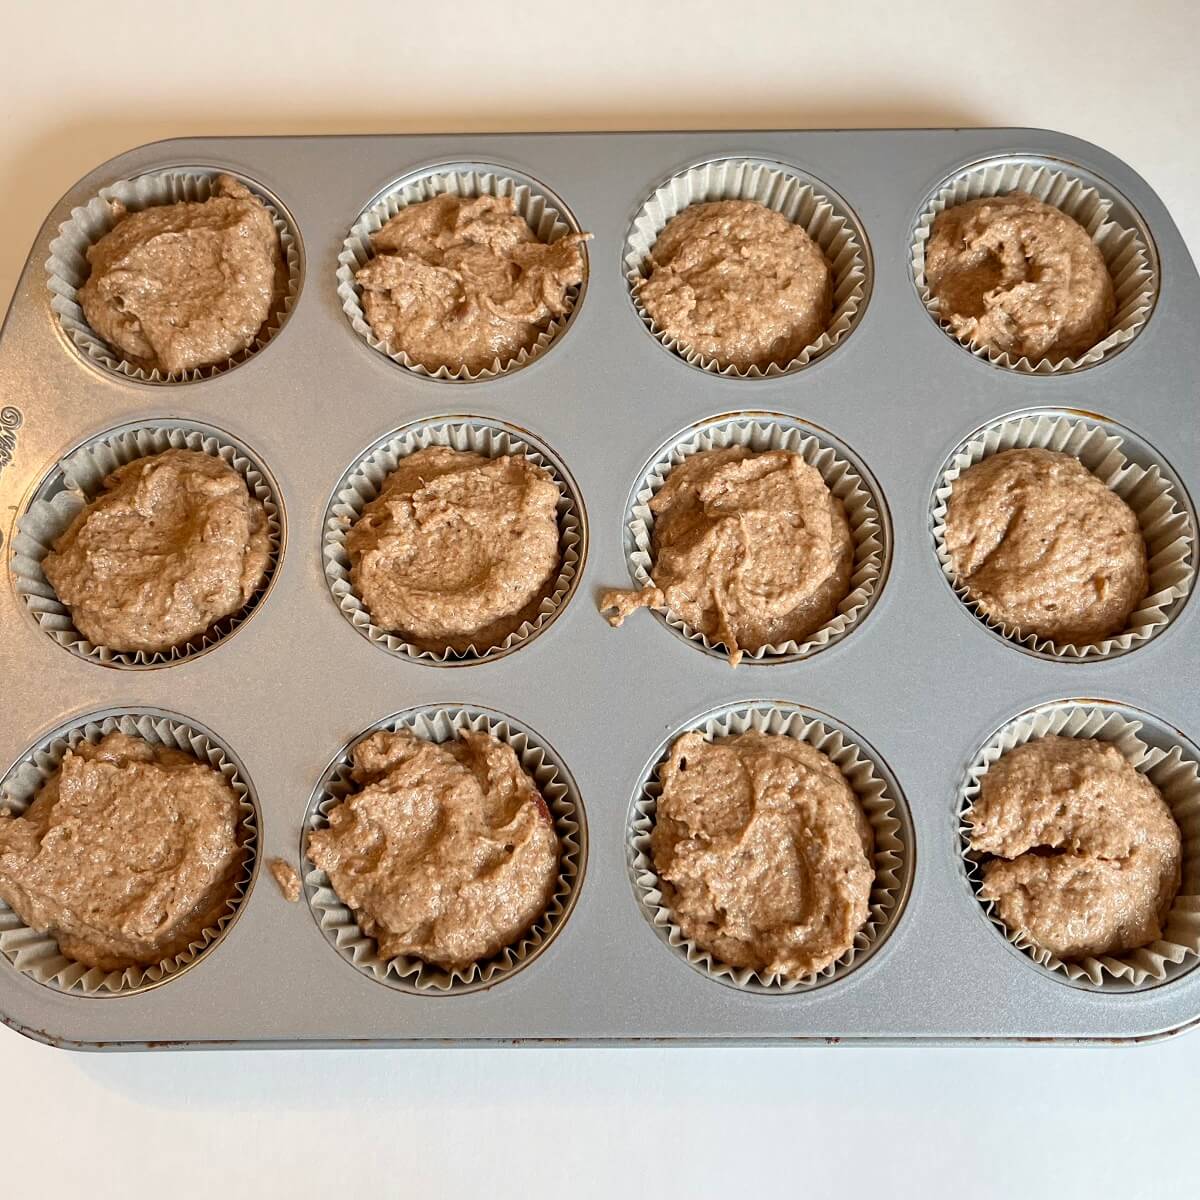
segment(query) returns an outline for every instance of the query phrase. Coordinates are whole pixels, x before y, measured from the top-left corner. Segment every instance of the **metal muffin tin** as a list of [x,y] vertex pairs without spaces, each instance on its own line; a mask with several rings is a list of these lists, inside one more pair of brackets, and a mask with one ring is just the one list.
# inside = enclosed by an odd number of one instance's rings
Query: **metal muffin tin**
[[[0,590],[0,774],[59,726],[94,713],[141,707],[172,712],[211,730],[239,757],[258,799],[261,821],[258,873],[235,924],[188,972],[141,993],[106,998],[59,994],[0,959],[0,1015],[14,1029],[56,1045],[93,1048],[193,1046],[896,1042],[1117,1042],[1153,1040],[1200,1022],[1200,969],[1137,992],[1083,990],[1041,971],[1012,948],[981,912],[959,855],[958,795],[968,763],[997,727],[1035,705],[1079,696],[1152,713],[1154,737],[1200,738],[1200,604],[1184,603],[1165,632],[1132,652],[1100,662],[1047,662],[991,634],[945,585],[930,539],[930,497],[947,454],[982,423],[1028,407],[1098,415],[1127,428],[1169,462],[1186,490],[1200,496],[1194,315],[1200,308],[1200,279],[1163,203],[1129,167],[1097,146],[1035,129],[186,139],[147,145],[99,167],[67,192],[39,232],[0,337],[0,522],[7,582]],[[269,856],[298,862],[306,806],[331,762],[360,732],[406,709],[463,705],[510,715],[552,750],[576,781],[589,832],[576,903],[552,941],[525,967],[468,994],[405,994],[359,972],[329,945],[305,903],[286,904],[264,870]],[[906,798],[914,833],[911,889],[887,940],[849,972],[816,988],[761,995],[707,979],[664,943],[640,904],[631,873],[629,822],[646,764],[674,732],[720,706],[785,700],[862,734]],[[729,412],[783,413],[826,431],[868,468],[881,490],[892,532],[891,562],[874,608],[844,638],[803,660],[731,668],[642,613],[614,632],[595,609],[600,591],[629,582],[624,543],[626,500],[657,448],[693,424]],[[277,481],[288,536],[272,587],[253,617],[205,654],[152,670],[112,669],[70,654],[39,629],[14,590],[8,560],[17,518],[66,451],[118,425],[156,420],[212,426],[242,441]],[[340,475],[384,435],[418,420],[481,415],[527,430],[562,462],[578,484],[587,518],[587,558],[572,599],[549,628],[510,654],[450,670],[388,654],[357,633],[338,610],[322,572],[322,519]],[[175,386],[134,383],[90,365],[58,328],[43,267],[59,225],[108,183],[159,169],[229,168],[280,200],[301,234],[304,272],[299,298],[285,327],[236,371]],[[790,163],[843,197],[865,229],[874,270],[863,320],[834,350],[796,373],[760,381],[695,371],[646,333],[632,304],[621,258],[632,219],[647,195],[679,169],[722,156]],[[442,164],[487,163],[541,181],[592,234],[587,283],[567,331],[526,369],[459,385],[420,377],[364,344],[341,309],[334,278],[344,237],[361,210],[394,181]],[[1119,354],[1087,370],[1040,378],[992,367],[954,343],[923,310],[909,265],[913,228],[926,199],[953,172],[999,153],[1049,159],[1110,185],[1142,216],[1162,267],[1159,300],[1146,328]]]

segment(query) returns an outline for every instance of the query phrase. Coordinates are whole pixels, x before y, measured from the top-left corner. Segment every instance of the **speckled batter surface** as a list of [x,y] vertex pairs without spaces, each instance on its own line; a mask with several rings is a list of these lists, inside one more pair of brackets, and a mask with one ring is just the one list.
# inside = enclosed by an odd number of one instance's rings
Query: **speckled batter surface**
[[510,746],[485,733],[465,731],[454,740],[439,745],[405,731],[376,733],[353,748],[351,778],[359,789],[329,811],[329,827],[309,834],[308,855],[327,874],[338,897],[353,910],[363,932],[377,940],[380,958],[408,955],[448,968],[463,968],[516,943],[543,914],[553,893],[559,870],[559,843],[547,805]]
[[785,366],[822,335],[832,316],[833,270],[820,248],[803,228],[758,202],[725,200],[692,205],[668,222],[651,249],[649,276],[638,286],[638,297],[659,330],[681,343],[687,350],[736,368]]
[[239,803],[236,792],[220,772],[185,753],[114,731],[95,744],[84,742],[69,751],[22,817],[0,816],[0,895],[30,927],[52,935],[67,958],[108,971],[134,965],[154,965],[183,951],[205,930],[215,925],[232,894],[244,853],[238,839]]
[[980,793],[968,815],[971,848],[996,857],[984,865],[982,897],[993,900],[1004,924],[1065,960],[1130,951],[1158,939],[1181,879],[1181,837],[1179,828],[1157,788],[1109,742],[1050,735],[1011,749],[983,774]]
[[1016,192],[1003,196],[979,198],[944,210],[934,220],[926,251],[925,278],[940,315],[960,340],[1035,361],[1047,358],[1056,361],[1084,353],[1105,337],[1115,312],[1114,287],[1102,253],[1082,225],[1063,212],[1024,193]]
[[997,452],[969,468],[953,483],[945,524],[945,543],[956,579],[989,617],[1023,633],[1033,633],[1060,643],[1087,644],[1121,632],[1147,592],[1149,578],[1146,547],[1136,512],[1072,455],[1034,448]]
[[489,458],[436,445],[406,456],[384,482],[380,495],[368,504],[345,538],[353,586],[377,626],[402,635],[416,646],[433,651],[487,649],[536,616],[541,601],[552,591],[560,566],[557,485],[545,470],[520,455]]
[[659,775],[662,783],[650,852],[663,885],[664,900],[684,934],[725,964],[793,977],[820,971],[846,953],[867,919],[874,878],[872,832],[856,796],[834,762],[812,746],[792,738],[752,732],[708,741],[696,731],[677,738]]
[[157,652],[188,643],[219,621],[241,610],[261,584],[269,563],[270,545],[267,516],[262,502],[251,496],[245,479],[222,460],[206,453],[174,449],[124,464],[105,479],[102,492],[78,514],[42,562],[42,570],[81,633],[95,645],[122,652]]
[[831,493],[817,470],[792,451],[775,450],[758,453],[737,446],[691,454],[673,469],[648,505],[655,518],[651,544],[653,586],[639,591],[608,591],[601,596],[601,609],[611,610],[610,623],[618,626],[637,607],[664,607],[715,642],[725,645],[735,666],[745,651],[804,639],[828,622],[848,592],[855,554],[843,503]]

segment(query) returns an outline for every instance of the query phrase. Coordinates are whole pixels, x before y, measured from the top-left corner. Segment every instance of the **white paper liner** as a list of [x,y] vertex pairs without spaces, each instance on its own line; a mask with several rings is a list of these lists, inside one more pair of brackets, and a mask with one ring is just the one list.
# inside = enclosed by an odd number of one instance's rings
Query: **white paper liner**
[[[1021,373],[1043,375],[1063,373],[1097,364],[1130,342],[1146,323],[1156,302],[1159,286],[1156,260],[1137,226],[1125,227],[1112,217],[1113,200],[1069,172],[1015,157],[1003,157],[978,164],[952,177],[936,191],[916,224],[911,250],[911,263],[918,292],[928,312],[950,336],[978,358]],[[1025,192],[1065,213],[1080,223],[1101,251],[1113,282],[1116,310],[1107,335],[1079,357],[1052,360],[1046,357],[1035,361],[957,338],[940,317],[939,302],[930,294],[925,275],[926,246],[936,217],[944,210],[980,197],[1005,195],[1016,191]]]
[[[672,469],[693,453],[737,445],[756,451],[787,450],[798,454],[819,472],[828,488],[844,505],[854,546],[854,561],[847,595],[839,602],[834,617],[802,642],[792,640],[742,651],[744,658],[757,662],[790,661],[810,655],[842,639],[870,609],[882,587],[886,550],[886,537],[881,498],[850,463],[806,428],[766,417],[735,417],[687,431],[668,446],[645,476],[625,517],[630,544],[627,559],[631,575],[639,590],[653,586],[652,540],[655,517],[648,506]],[[652,610],[686,639],[717,655],[729,653],[723,643],[715,642],[666,609],[655,605]]]
[[[674,732],[636,794],[629,827],[629,849],[634,887],[644,912],[666,944],[700,972],[717,981],[749,991],[767,994],[781,994],[811,989],[845,976],[887,937],[899,917],[912,868],[912,853],[902,797],[894,793],[868,752],[846,734],[791,705],[754,704],[701,717]],[[748,731],[791,737],[813,746],[833,761],[853,790],[873,831],[875,880],[870,896],[868,918],[848,951],[820,972],[792,977],[724,964],[683,934],[668,905],[651,854],[651,838],[662,788],[660,774],[670,747],[679,736],[699,730],[707,740],[739,735]]]
[[[264,347],[280,331],[295,305],[301,282],[301,260],[298,235],[289,215],[261,186],[231,170],[191,168],[153,173],[109,184],[84,206],[75,208],[50,245],[51,256],[45,264],[53,309],[68,340],[90,361],[103,369],[135,381],[162,384],[177,384],[212,378],[244,362]],[[76,295],[91,273],[86,251],[117,224],[112,202],[119,202],[130,212],[187,201],[201,202],[211,198],[213,180],[223,173],[244,183],[269,211],[280,240],[287,280],[286,287],[251,345],[222,363],[172,373],[128,362],[90,328]]]
[[30,928],[0,899],[0,951],[15,968],[41,984],[69,994],[97,997],[135,994],[174,978],[197,962],[223,936],[237,916],[251,886],[255,871],[258,837],[257,809],[249,786],[221,744],[179,718],[134,710],[118,715],[84,717],[27,751],[0,784],[0,803],[16,815],[23,813],[49,778],[59,768],[67,750],[85,741],[94,743],[115,730],[151,743],[183,751],[222,773],[238,795],[240,814],[239,836],[244,850],[243,863],[226,906],[216,925],[206,929],[182,953],[151,967],[136,966],[108,972],[64,957],[53,937]]
[[[475,418],[456,421],[423,423],[400,431],[373,449],[352,468],[333,497],[324,522],[323,553],[325,575],[335,601],[349,623],[372,642],[397,655],[439,665],[483,661],[509,653],[538,635],[558,616],[574,592],[584,548],[584,509],[571,480],[550,455],[499,422]],[[551,591],[540,603],[535,618],[526,621],[496,645],[434,651],[422,648],[374,624],[366,607],[351,586],[351,562],[345,546],[346,537],[368,503],[378,497],[387,478],[406,456],[436,444],[486,457],[521,456],[547,471],[558,489],[560,569]]]
[[[993,925],[1034,963],[1081,986],[1123,991],[1154,986],[1192,966],[1200,953],[1200,769],[1177,744],[1168,751],[1149,746],[1138,735],[1144,724],[1131,715],[1106,707],[1074,702],[1044,706],[1011,720],[976,754],[960,790],[959,825],[961,854],[972,890]],[[1117,956],[1088,957],[1068,963],[1015,931],[1009,930],[995,911],[994,903],[978,895],[983,882],[980,858],[970,847],[969,813],[980,792],[982,777],[1003,754],[1024,743],[1054,734],[1112,742],[1125,758],[1158,788],[1182,831],[1182,883],[1167,917],[1161,939],[1139,949]]]
[[[828,353],[852,331],[864,311],[871,280],[871,270],[862,229],[846,204],[822,185],[783,163],[734,158],[708,162],[677,174],[660,185],[642,205],[627,237],[622,259],[633,302],[643,324],[662,345],[692,365],[707,372],[733,378],[773,378],[794,372]],[[718,200],[745,200],[760,203],[802,227],[823,251],[833,269],[833,313],[825,332],[788,363],[743,368],[701,355],[660,329],[640,302],[639,288],[649,275],[654,244],[669,221],[691,205]]]
[[[266,473],[248,454],[244,448],[225,435],[204,428],[173,424],[140,426],[97,436],[64,458],[57,467],[64,488],[46,499],[34,499],[18,522],[12,546],[11,568],[16,589],[46,635],[79,657],[108,666],[130,668],[158,666],[177,662],[208,650],[243,624],[261,603],[271,585],[282,550],[282,510]],[[268,521],[269,557],[266,571],[258,588],[243,608],[213,625],[197,638],[166,651],[118,651],[94,645],[75,628],[69,609],[61,602],[42,570],[42,561],[79,512],[103,491],[103,481],[116,469],[139,458],[162,453],[170,449],[187,449],[220,458],[245,480],[251,496],[262,502]]]
[[[497,984],[533,960],[562,927],[568,917],[582,879],[586,849],[586,828],[581,804],[573,782],[531,732],[502,716],[468,708],[433,706],[411,710],[377,724],[349,744],[328,770],[312,799],[305,819],[301,863],[305,895],[323,934],[343,958],[367,976],[399,990],[430,995],[455,994]],[[543,916],[515,943],[489,958],[463,968],[447,969],[410,956],[381,959],[376,940],[363,933],[351,909],[338,898],[326,873],[314,865],[306,852],[309,831],[328,827],[328,812],[359,789],[350,779],[350,751],[363,739],[380,730],[395,732],[402,728],[437,744],[454,739],[462,729],[487,733],[512,747],[524,771],[533,779],[553,817],[560,848],[558,881]]]
[[[1187,596],[1193,583],[1195,534],[1189,514],[1179,503],[1172,485],[1155,464],[1146,468],[1129,461],[1122,452],[1123,438],[1098,425],[1054,413],[1030,414],[998,420],[967,440],[951,458],[934,493],[931,520],[935,550],[945,578],[969,610],[987,626],[1014,643],[1040,654],[1064,660],[1102,659],[1121,654],[1153,638],[1169,624],[1179,600]],[[1135,511],[1146,543],[1149,573],[1147,596],[1130,616],[1124,632],[1091,644],[1059,643],[1032,633],[1022,635],[1019,629],[990,618],[957,580],[945,542],[945,521],[954,483],[965,470],[993,454],[1015,448],[1039,448],[1071,454]]]
[[552,319],[530,347],[522,347],[512,359],[503,362],[497,357],[489,367],[473,372],[465,366],[453,371],[445,365],[431,371],[374,334],[362,304],[362,292],[354,274],[374,256],[370,238],[403,208],[445,194],[474,198],[483,195],[512,198],[515,210],[528,224],[538,240],[551,245],[568,233],[579,232],[579,226],[562,201],[534,181],[502,167],[480,167],[465,163],[448,165],[402,182],[365,210],[350,229],[338,258],[337,291],[343,309],[356,333],[372,348],[419,376],[444,381],[471,382],[493,378],[525,366],[542,355],[568,326],[587,282],[588,258],[586,244],[580,246],[584,268],[584,283],[567,291],[565,314]]

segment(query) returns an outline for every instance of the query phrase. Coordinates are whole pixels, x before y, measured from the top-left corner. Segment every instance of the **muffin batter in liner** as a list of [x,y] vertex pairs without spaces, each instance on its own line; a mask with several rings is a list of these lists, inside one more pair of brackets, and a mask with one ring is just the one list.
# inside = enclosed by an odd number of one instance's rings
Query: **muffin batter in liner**
[[[498,657],[528,642],[551,623],[573,594],[586,548],[583,509],[574,485],[549,456],[501,423],[481,418],[419,424],[403,429],[376,446],[348,472],[339,485],[325,516],[322,548],[326,580],[342,614],[362,635],[391,653],[438,665],[475,662]],[[493,458],[505,455],[525,457],[548,472],[560,492],[557,506],[560,558],[559,571],[550,591],[540,602],[535,619],[528,620],[495,645],[460,652],[450,648],[435,652],[415,645],[375,625],[363,603],[351,586],[351,562],[344,543],[348,532],[368,504],[379,495],[387,477],[408,454],[436,445]]]
[[[953,455],[934,492],[931,519],[935,550],[945,578],[969,610],[989,627],[1007,639],[1038,654],[1065,660],[1101,659],[1119,655],[1153,638],[1169,624],[1178,601],[1188,595],[1194,578],[1195,532],[1188,512],[1180,504],[1173,487],[1157,466],[1141,467],[1124,457],[1121,437],[1087,421],[1049,413],[1000,419],[966,441]],[[1002,450],[1034,447],[1073,455],[1135,511],[1146,543],[1149,575],[1147,595],[1130,616],[1126,631],[1091,644],[1059,643],[1033,633],[1025,634],[988,616],[957,580],[945,542],[945,520],[954,482],[968,467]]]
[[[310,803],[304,824],[300,859],[305,895],[323,935],[345,960],[366,975],[399,990],[433,995],[455,994],[498,983],[534,959],[558,932],[571,912],[582,879],[586,854],[586,824],[574,783],[531,733],[503,716],[469,708],[432,706],[408,711],[375,725],[348,744],[326,771]],[[490,958],[451,970],[406,955],[387,960],[379,956],[376,941],[362,932],[351,909],[337,897],[325,872],[315,867],[307,854],[307,832],[327,826],[327,813],[356,789],[350,778],[350,749],[379,729],[393,732],[406,727],[418,736],[439,743],[454,739],[460,730],[482,731],[509,745],[541,793],[552,816],[559,841],[559,876],[550,900],[541,918],[515,943]]]
[[[1180,745],[1168,751],[1149,746],[1138,735],[1143,723],[1115,709],[1071,701],[1045,706],[1009,721],[974,757],[960,792],[958,812],[961,855],[969,884],[988,918],[1008,941],[1041,967],[1080,986],[1125,991],[1151,987],[1181,973],[1177,968],[1188,969],[1200,955],[1200,765],[1186,757]],[[983,857],[971,849],[967,815],[979,794],[982,777],[1001,756],[1018,745],[1052,734],[1094,739],[1113,743],[1127,760],[1159,789],[1182,832],[1182,870],[1180,887],[1166,919],[1162,939],[1122,955],[1091,957],[1068,963],[1003,924],[992,902],[980,897]]]
[[[281,330],[295,305],[300,290],[302,267],[298,235],[289,217],[256,183],[233,172],[216,168],[157,172],[109,184],[85,205],[72,210],[71,219],[60,226],[58,235],[51,243],[51,256],[46,264],[52,306],[66,336],[87,359],[103,369],[135,381],[153,383],[182,383],[212,378],[244,362],[264,347]],[[168,373],[158,368],[149,369],[127,361],[91,329],[77,300],[77,291],[86,282],[91,270],[86,251],[117,224],[111,202],[118,201],[130,212],[182,202],[203,202],[211,197],[213,182],[218,174],[229,174],[247,186],[269,211],[280,240],[281,253],[286,273],[286,285],[252,344],[223,363]]]
[[465,365],[454,372],[444,365],[432,372],[402,350],[394,350],[374,333],[363,309],[360,288],[354,273],[375,255],[370,238],[403,208],[446,193],[471,198],[486,195],[512,198],[516,213],[525,220],[538,240],[551,245],[567,233],[580,231],[576,221],[557,198],[540,190],[536,181],[505,173],[502,167],[487,169],[464,164],[446,166],[400,183],[362,213],[351,228],[338,257],[337,294],[355,332],[373,349],[418,375],[439,380],[469,382],[492,378],[523,367],[544,353],[569,324],[586,285],[588,266],[587,243],[580,246],[584,267],[584,283],[566,292],[567,311],[542,329],[533,344],[505,363],[497,358],[490,367],[473,373]]
[[[643,324],[662,345],[692,365],[711,373],[737,378],[773,378],[796,371],[828,353],[853,330],[866,306],[871,272],[865,237],[847,205],[793,168],[781,164],[749,159],[725,159],[703,164],[673,176],[657,188],[643,204],[626,239],[622,260],[634,305]],[[746,200],[760,203],[802,227],[825,254],[833,269],[833,314],[825,332],[786,365],[751,366],[743,370],[700,355],[660,330],[638,299],[639,284],[648,277],[654,242],[671,219],[693,204],[720,200]]]
[[[867,952],[873,952],[890,932],[900,915],[912,872],[913,849],[903,800],[878,772],[872,758],[846,734],[791,705],[748,704],[698,718],[675,730],[636,793],[629,823],[627,849],[634,886],[641,907],[662,940],[695,969],[724,984],[760,994],[782,994],[810,989],[846,976]],[[853,947],[821,972],[793,977],[727,965],[686,937],[671,915],[651,854],[651,838],[661,791],[660,771],[671,743],[681,734],[697,729],[709,740],[750,732],[793,737],[818,749],[835,763],[856,795],[874,835],[873,863],[875,870],[867,921],[856,935]]]
[[[952,177],[936,191],[918,220],[911,248],[911,264],[919,295],[930,315],[941,324],[938,301],[930,294],[925,275],[925,252],[935,219],[942,211],[980,197],[1023,192],[1066,213],[1083,227],[1101,251],[1113,283],[1116,308],[1107,336],[1085,353],[1055,362],[1046,357],[1035,362],[988,346],[974,346],[968,341],[959,341],[970,353],[997,366],[1028,374],[1048,375],[1072,371],[1096,364],[1129,343],[1145,325],[1156,302],[1159,288],[1158,262],[1145,236],[1136,226],[1125,227],[1112,217],[1113,201],[1078,177],[1040,163],[1005,157],[980,164]],[[950,337],[959,342],[946,325],[941,325]]]
[[239,796],[239,839],[243,847],[243,863],[222,916],[184,951],[151,967],[133,966],[109,972],[70,960],[62,954],[53,936],[31,929],[0,899],[0,952],[15,968],[41,984],[69,994],[99,997],[134,994],[172,979],[193,965],[221,938],[237,916],[251,888],[255,874],[258,839],[257,807],[248,783],[220,743],[176,717],[135,710],[116,715],[84,717],[25,752],[0,785],[0,804],[17,814],[23,813],[58,767],[68,749],[84,741],[95,743],[114,730],[183,752],[221,772]]
[[[44,500],[34,499],[18,522],[12,549],[11,567],[16,588],[42,630],[77,656],[108,666],[143,667],[171,664],[208,650],[239,627],[262,602],[272,582],[282,551],[283,529],[282,510],[264,470],[237,443],[216,431],[180,424],[138,426],[97,436],[64,458],[58,465],[65,489]],[[237,612],[217,622],[199,637],[165,651],[117,651],[93,644],[74,627],[69,609],[62,603],[41,569],[41,562],[78,513],[103,490],[103,480],[117,468],[142,457],[159,454],[171,449],[198,451],[221,459],[245,479],[250,495],[261,502],[266,512],[270,554],[264,578],[248,603]]]
[[[756,451],[785,450],[795,452],[819,472],[827,487],[844,505],[855,550],[848,593],[838,604],[835,616],[803,642],[789,641],[743,651],[746,660],[767,663],[806,657],[843,638],[869,610],[882,587],[887,554],[887,535],[882,515],[882,502],[871,486],[844,458],[801,425],[788,425],[788,418],[734,416],[704,425],[699,431],[693,426],[668,445],[644,475],[626,515],[627,563],[637,589],[652,587],[653,556],[651,551],[654,517],[648,503],[664,484],[671,470],[693,453],[737,445]],[[660,606],[651,608],[668,626],[693,643],[718,656],[727,656],[727,649]]]

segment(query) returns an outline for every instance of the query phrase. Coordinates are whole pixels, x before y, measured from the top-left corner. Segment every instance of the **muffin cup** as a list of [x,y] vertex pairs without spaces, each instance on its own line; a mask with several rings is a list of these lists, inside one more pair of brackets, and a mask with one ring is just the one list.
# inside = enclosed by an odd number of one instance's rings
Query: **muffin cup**
[[[974,355],[994,365],[1027,374],[1048,375],[1069,372],[1095,365],[1128,344],[1148,321],[1159,292],[1159,269],[1149,234],[1131,206],[1112,189],[1105,191],[1068,170],[1058,169],[1035,159],[1003,157],[979,163],[954,175],[935,192],[918,219],[911,244],[911,261],[915,285],[927,310],[946,332]],[[1083,227],[1101,251],[1113,283],[1117,309],[1105,337],[1082,356],[1053,361],[1046,357],[1035,361],[957,338],[942,321],[937,300],[931,295],[925,275],[926,248],[935,219],[944,210],[981,197],[1006,195],[1015,191],[1025,192],[1069,215]]]
[[[872,275],[865,234],[848,205],[825,185],[784,164],[761,160],[732,158],[711,161],[684,171],[663,182],[642,205],[628,234],[622,258],[633,304],[644,326],[666,348],[701,370],[731,378],[774,378],[797,371],[831,351],[852,331],[864,312]],[[760,203],[803,228],[818,245],[833,268],[833,313],[826,331],[786,365],[751,366],[743,369],[703,356],[659,329],[639,299],[640,286],[649,275],[654,244],[669,221],[694,204],[724,200],[745,200]]]
[[[845,637],[870,610],[882,588],[890,554],[890,538],[882,496],[876,483],[864,470],[852,464],[836,446],[799,421],[784,414],[733,414],[690,427],[670,442],[657,455],[639,479],[626,512],[626,557],[632,579],[640,590],[652,586],[653,557],[651,549],[654,519],[648,503],[664,484],[671,470],[696,452],[742,446],[756,452],[787,450],[798,454],[819,472],[830,492],[844,504],[854,546],[854,560],[848,593],[838,605],[835,617],[802,642],[791,640],[742,652],[745,659],[759,663],[785,662],[807,657]],[[717,657],[729,657],[724,644],[712,640],[662,607],[651,608],[677,634]]]
[[[191,168],[158,172],[115,182],[102,189],[88,204],[73,209],[69,220],[61,224],[46,265],[52,307],[67,338],[87,360],[104,370],[134,381],[158,384],[177,384],[213,378],[244,362],[264,347],[281,330],[295,305],[301,284],[302,266],[299,238],[294,222],[282,205],[259,185],[233,171],[216,168]],[[250,346],[222,363],[172,373],[143,367],[126,360],[90,328],[76,295],[91,273],[86,251],[118,223],[112,204],[119,201],[129,212],[188,201],[202,202],[211,198],[213,180],[223,173],[244,183],[268,210],[279,237],[287,285]]]
[[537,181],[499,166],[463,163],[444,166],[401,179],[361,213],[348,233],[338,258],[337,291],[343,309],[356,333],[372,348],[417,375],[441,381],[472,382],[494,378],[525,366],[543,354],[566,329],[581,299],[587,280],[588,259],[586,246],[580,246],[584,267],[584,282],[566,293],[567,311],[550,322],[529,348],[523,348],[509,361],[494,360],[491,366],[472,373],[465,365],[454,371],[444,365],[432,371],[374,335],[362,304],[362,290],[354,278],[357,271],[375,256],[370,237],[405,207],[445,194],[474,198],[484,195],[512,198],[516,213],[525,220],[538,240],[551,245],[567,233],[580,232],[578,224],[563,202]]
[[[38,490],[18,525],[12,548],[11,568],[16,589],[43,632],[77,656],[109,667],[136,668],[169,665],[207,651],[238,628],[253,614],[269,590],[282,552],[283,536],[282,511],[267,473],[240,444],[224,434],[203,426],[173,424],[137,425],[97,436],[65,457]],[[75,628],[69,609],[62,603],[42,571],[42,561],[79,512],[103,491],[103,481],[116,469],[139,458],[162,453],[172,448],[198,451],[221,459],[244,479],[251,495],[262,503],[267,515],[270,552],[264,579],[248,603],[236,613],[216,623],[195,639],[166,651],[118,651],[92,644]]]
[[[430,995],[460,994],[489,987],[504,980],[536,958],[563,927],[574,904],[583,877],[586,855],[586,824],[577,789],[565,767],[535,734],[502,714],[472,707],[430,707],[413,708],[377,724],[349,743],[327,769],[312,798],[306,816],[300,854],[304,892],[319,928],[340,956],[369,978],[401,991]],[[490,958],[460,969],[447,969],[410,956],[382,959],[376,941],[362,931],[352,910],[339,899],[326,873],[315,866],[308,856],[308,835],[312,830],[328,827],[328,813],[358,788],[350,780],[351,752],[362,740],[381,730],[396,732],[403,727],[436,744],[451,741],[463,730],[487,733],[513,748],[522,768],[533,779],[551,813],[560,844],[557,885],[541,918],[515,943]]]
[[[912,828],[902,793],[875,755],[855,734],[793,705],[762,703],[729,706],[702,716],[674,731],[648,766],[633,802],[629,825],[627,850],[634,887],[641,907],[661,939],[693,968],[720,983],[759,994],[783,994],[811,990],[843,977],[876,953],[902,914],[912,877],[914,853]],[[727,965],[689,939],[674,921],[651,855],[651,838],[662,788],[660,773],[672,744],[681,734],[699,730],[707,740],[754,732],[791,737],[814,747],[834,762],[856,795],[874,835],[875,881],[871,891],[867,921],[855,937],[853,947],[819,973],[793,977]]]
[[[525,432],[485,418],[465,417],[461,419],[434,419],[405,427],[376,444],[341,479],[325,515],[323,543],[324,570],[333,598],[346,619],[367,639],[391,653],[433,665],[454,666],[496,659],[526,644],[550,625],[573,595],[586,549],[585,513],[574,481],[552,453]],[[559,528],[560,568],[550,593],[541,601],[536,616],[521,625],[496,645],[459,651],[449,648],[439,651],[425,650],[374,624],[362,600],[354,592],[350,577],[351,562],[345,546],[347,534],[370,502],[379,496],[387,478],[409,454],[436,445],[493,458],[505,455],[524,457],[548,472],[559,491],[557,514]]]
[[[970,437],[950,457],[933,495],[931,526],[935,549],[944,577],[969,610],[988,627],[1011,642],[1044,657],[1062,660],[1098,660],[1118,656],[1153,638],[1166,627],[1191,589],[1194,576],[1194,532],[1192,519],[1171,482],[1157,466],[1142,467],[1123,456],[1123,437],[1083,419],[1045,411],[999,419]],[[1091,644],[1058,643],[1033,633],[1025,634],[986,615],[956,578],[945,541],[945,521],[954,483],[965,470],[993,454],[1016,448],[1039,448],[1071,454],[1135,511],[1147,548],[1149,575],[1147,596],[1130,616],[1126,631]]]
[[[972,891],[988,918],[1010,943],[1041,968],[1081,987],[1117,991],[1138,990],[1160,984],[1191,968],[1200,954],[1200,769],[1177,744],[1168,751],[1149,745],[1138,736],[1144,723],[1112,707],[1069,701],[1046,705],[1011,720],[993,736],[972,761],[959,795],[960,852]],[[1182,832],[1182,871],[1180,887],[1166,920],[1162,938],[1147,946],[1121,955],[1090,957],[1068,963],[1014,931],[1007,928],[995,910],[994,903],[981,897],[983,857],[971,849],[969,814],[980,793],[983,776],[1001,756],[1019,745],[1053,734],[1112,742],[1129,762],[1159,789]]]
[[193,965],[222,938],[237,917],[252,885],[255,873],[258,838],[257,808],[248,782],[221,743],[182,719],[152,711],[134,709],[109,715],[98,714],[78,719],[28,750],[0,783],[0,804],[16,815],[23,813],[62,762],[67,750],[85,741],[95,743],[113,731],[143,738],[146,742],[182,751],[220,771],[238,795],[240,815],[239,835],[243,848],[243,862],[227,904],[216,924],[206,929],[182,952],[151,967],[133,966],[109,972],[73,961],[62,954],[54,937],[30,928],[0,899],[0,951],[15,968],[42,985],[70,994],[97,997],[128,995],[146,990],[177,977]]

